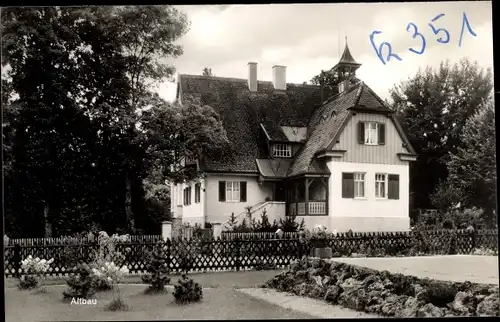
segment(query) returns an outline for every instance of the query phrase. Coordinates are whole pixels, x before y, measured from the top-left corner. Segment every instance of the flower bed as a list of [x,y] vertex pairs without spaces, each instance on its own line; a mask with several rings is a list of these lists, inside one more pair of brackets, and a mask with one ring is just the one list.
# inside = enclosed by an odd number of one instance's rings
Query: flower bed
[[323,300],[352,309],[389,317],[437,317],[470,316],[500,316],[499,301],[499,287],[495,286],[466,282],[462,283],[455,283],[425,279],[382,271],[316,258],[304,258],[292,263],[288,271],[276,276],[264,284],[263,287],[270,288]]

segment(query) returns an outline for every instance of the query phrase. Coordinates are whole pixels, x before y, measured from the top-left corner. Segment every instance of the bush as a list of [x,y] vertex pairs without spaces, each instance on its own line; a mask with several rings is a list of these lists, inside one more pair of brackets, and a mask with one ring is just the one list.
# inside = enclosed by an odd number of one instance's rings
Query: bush
[[410,317],[478,316],[496,316],[500,314],[499,308],[498,288],[490,285],[474,284],[469,282],[461,283],[455,283],[425,279],[366,268],[343,263],[323,261],[317,258],[305,258],[293,262],[288,271],[278,275],[266,282],[263,286],[314,298],[321,298],[328,302],[341,305],[345,307],[383,316]]
[[142,277],[144,283],[150,284],[146,292],[158,293],[164,291],[165,286],[170,282],[170,278],[168,276],[169,270],[167,261],[165,260],[165,256],[164,252],[160,249],[159,249],[153,253],[150,258],[150,262],[147,266],[148,274]]
[[87,299],[91,297],[95,292],[95,284],[96,280],[93,274],[92,269],[89,265],[85,264],[81,264],[74,270],[74,274],[70,276],[66,282],[69,287],[69,290],[63,292],[63,296],[65,299],[72,298],[82,298]]
[[38,279],[35,277],[37,276],[29,275],[24,275],[20,278],[20,282],[18,284],[18,288],[22,290],[28,290],[36,288],[38,285]]
[[202,292],[202,288],[199,284],[195,282],[190,278],[188,278],[187,274],[182,274],[182,277],[178,281],[178,283],[174,286],[174,290],[173,294],[176,302],[180,304],[184,304],[192,302],[198,302],[203,298]]

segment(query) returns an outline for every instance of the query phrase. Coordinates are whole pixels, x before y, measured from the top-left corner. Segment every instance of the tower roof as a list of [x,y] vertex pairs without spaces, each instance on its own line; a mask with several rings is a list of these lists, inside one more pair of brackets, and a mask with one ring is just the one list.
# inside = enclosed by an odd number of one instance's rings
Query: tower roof
[[343,53],[339,61],[339,64],[343,64],[341,63],[347,64],[360,65],[362,64],[357,63],[352,56],[346,41],[346,45]]

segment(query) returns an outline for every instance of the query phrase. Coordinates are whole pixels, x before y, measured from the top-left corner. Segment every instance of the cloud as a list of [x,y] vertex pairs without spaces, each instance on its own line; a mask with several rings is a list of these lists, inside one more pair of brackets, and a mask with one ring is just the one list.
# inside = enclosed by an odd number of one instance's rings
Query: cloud
[[[246,78],[247,74],[247,62],[254,61],[258,63],[258,79],[272,80],[272,65],[287,65],[287,81],[298,83],[308,81],[322,69],[329,69],[337,62],[343,50],[347,36],[349,47],[355,59],[362,64],[357,75],[384,98],[388,96],[388,91],[394,84],[415,74],[418,69],[428,66],[438,66],[441,61],[448,59],[453,62],[465,57],[478,61],[482,67],[493,67],[493,46],[491,2],[424,2],[418,3],[304,4],[205,6],[178,6],[180,10],[186,12],[191,22],[191,31],[178,41],[184,47],[184,55],[171,61],[180,73],[201,74],[203,67],[210,67],[216,76]],[[375,29],[383,32],[375,38],[378,45],[385,40],[392,45],[394,52],[401,56],[402,61],[391,61],[385,65],[379,60],[370,42],[369,36]],[[428,23],[440,13],[446,14],[435,23],[436,28],[446,28],[450,34],[450,43],[439,44]],[[421,49],[420,38],[412,38],[414,29],[406,30],[409,22],[414,22],[426,40],[426,49],[421,56],[408,51],[409,48]],[[464,11],[477,38],[465,31],[462,47],[458,46],[461,31]],[[175,96],[175,84],[164,83],[160,88],[160,95],[170,100]]]

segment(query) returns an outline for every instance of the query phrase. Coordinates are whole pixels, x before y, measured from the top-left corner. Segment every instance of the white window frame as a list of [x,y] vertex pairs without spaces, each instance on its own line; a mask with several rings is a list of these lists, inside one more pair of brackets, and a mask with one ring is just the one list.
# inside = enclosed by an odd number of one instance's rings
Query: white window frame
[[[376,173],[375,176],[375,198],[378,199],[387,199],[388,197],[388,174],[386,173]],[[383,191],[383,195],[382,192],[382,183],[384,188]]]
[[277,157],[290,158],[292,155],[291,149],[291,145],[289,144],[274,144],[273,147],[273,157]]
[[240,186],[240,182],[238,181],[226,181],[226,202],[240,202],[241,191]]
[[[366,173],[362,172],[356,172],[353,174],[354,180],[354,199],[366,199],[366,182],[365,177],[366,179]],[[359,190],[361,190],[359,187],[362,187],[362,189],[363,194],[361,195],[359,194]]]
[[365,129],[364,137],[365,135],[365,145],[378,145],[378,138],[379,124],[376,122],[365,122],[364,131]]

